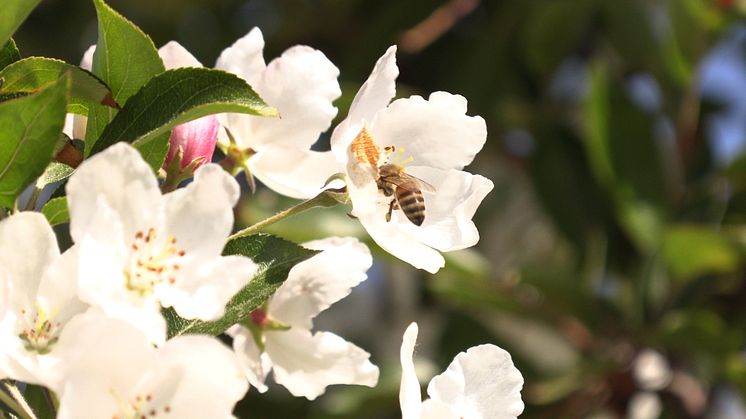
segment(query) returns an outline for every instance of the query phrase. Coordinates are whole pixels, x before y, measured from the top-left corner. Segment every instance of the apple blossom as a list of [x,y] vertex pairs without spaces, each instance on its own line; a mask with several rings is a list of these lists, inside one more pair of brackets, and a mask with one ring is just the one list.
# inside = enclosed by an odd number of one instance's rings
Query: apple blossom
[[262,55],[264,44],[262,32],[255,28],[222,52],[217,61],[216,68],[233,73],[246,80],[265,101],[279,110],[281,118],[265,118],[240,114],[221,114],[221,120],[235,142],[231,143],[227,136],[219,138],[228,155],[273,190],[284,195],[297,198],[308,198],[318,194],[329,176],[342,170],[331,152],[319,152],[309,150],[322,132],[328,129],[337,112],[332,102],[342,94],[337,79],[339,71],[322,52],[306,46],[294,46],[266,65]]
[[429,399],[422,401],[419,382],[416,375],[413,360],[413,354],[418,332],[417,323],[411,323],[404,333],[401,350],[402,377],[400,391],[400,402],[403,419],[437,418],[448,419],[452,418],[487,419],[513,419],[522,413],[524,406],[520,396],[523,380],[521,373],[515,368],[509,353],[495,345],[488,344],[476,346],[458,354],[446,370],[431,380],[427,388]]
[[370,386],[376,385],[379,373],[378,368],[368,361],[370,354],[330,332],[311,332],[313,318],[332,304],[348,295],[353,287],[366,279],[366,270],[373,264],[370,252],[362,243],[352,238],[332,238],[303,244],[305,247],[323,251],[292,268],[287,279],[263,308],[252,313],[251,322],[245,326],[235,326],[228,331],[234,338],[233,345],[250,383],[261,392],[267,391],[265,380],[271,369],[274,373],[275,381],[284,386],[295,396],[302,396],[312,400],[324,393],[326,386],[333,384],[354,384]]
[[[457,250],[473,246],[479,239],[479,233],[471,220],[478,206],[494,185],[489,179],[460,170],[473,160],[486,141],[486,123],[480,116],[466,116],[467,101],[464,97],[444,92],[434,92],[427,100],[419,96],[414,96],[389,103],[395,94],[395,81],[398,71],[395,61],[396,47],[391,47],[378,61],[368,79],[354,98],[347,117],[333,131],[331,142],[332,150],[340,162],[344,164],[350,200],[353,206],[352,215],[358,218],[371,237],[386,251],[418,268],[434,273],[444,266],[443,256],[439,253]],[[386,164],[414,178],[424,196],[426,216],[420,226],[415,224],[397,209],[389,216],[394,200],[378,182],[381,178],[380,168]]]
[[235,403],[242,398],[248,388],[234,354],[215,338],[206,336],[181,336],[172,339],[156,349],[141,331],[125,321],[110,318],[94,309],[70,322],[69,328],[61,335],[59,344],[63,362],[64,387],[59,391],[60,401],[58,419],[167,417],[178,418],[230,418]]
[[208,164],[198,169],[191,185],[161,196],[155,176],[136,150],[127,143],[118,143],[83,162],[67,183],[67,192],[70,215],[70,233],[80,252],[79,295],[82,300],[102,309],[109,316],[125,319],[145,331],[153,342],[159,343],[165,340],[166,324],[160,313],[161,307],[173,307],[181,317],[212,320],[221,317],[228,300],[254,276],[258,266],[244,256],[221,256],[221,251],[233,225],[233,208],[239,196],[239,185],[217,165]]
[[40,213],[20,212],[0,222],[0,282],[0,367],[0,375],[27,382],[42,384],[53,388],[57,388],[58,380],[55,367],[60,363],[56,344],[60,334],[75,315],[84,311],[88,307],[76,297],[76,248],[72,248],[60,257],[54,233],[44,217]]

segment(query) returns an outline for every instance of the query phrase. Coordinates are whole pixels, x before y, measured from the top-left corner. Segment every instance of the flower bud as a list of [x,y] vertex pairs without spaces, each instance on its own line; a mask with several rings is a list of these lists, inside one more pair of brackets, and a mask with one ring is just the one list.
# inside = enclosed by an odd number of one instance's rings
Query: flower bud
[[163,168],[168,168],[180,148],[182,154],[180,164],[180,170],[184,169],[197,159],[202,160],[193,167],[195,169],[205,163],[210,162],[214,151],[220,125],[215,115],[210,115],[176,126],[172,131],[169,141],[169,148]]

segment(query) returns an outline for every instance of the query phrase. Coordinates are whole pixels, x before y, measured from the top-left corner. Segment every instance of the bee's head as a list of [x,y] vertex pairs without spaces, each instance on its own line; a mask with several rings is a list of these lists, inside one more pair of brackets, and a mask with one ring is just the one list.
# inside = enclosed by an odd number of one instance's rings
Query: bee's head
[[379,169],[379,175],[382,177],[387,177],[398,176],[404,169],[403,165],[393,164],[388,163],[383,165]]

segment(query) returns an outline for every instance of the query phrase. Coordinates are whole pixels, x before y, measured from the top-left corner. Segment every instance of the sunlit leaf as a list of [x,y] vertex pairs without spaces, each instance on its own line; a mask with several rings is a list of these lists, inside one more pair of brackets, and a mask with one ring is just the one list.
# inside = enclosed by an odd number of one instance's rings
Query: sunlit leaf
[[42,214],[46,217],[49,224],[53,226],[55,225],[69,222],[69,214],[66,197],[57,197],[49,200],[41,209]]
[[[111,89],[115,101],[122,105],[155,75],[163,72],[165,68],[150,37],[144,33],[135,25],[108,6],[103,0],[93,0],[96,10],[98,22],[98,38],[96,50],[93,56],[92,72],[103,80]],[[116,110],[108,108],[96,109],[89,114],[85,143],[85,154],[88,155],[104,128],[114,117]]]
[[68,93],[70,86],[70,77],[64,75],[59,81],[37,93],[13,100],[0,103],[0,165],[0,206],[12,207],[17,196],[43,172],[52,159],[64,122]]
[[108,87],[99,79],[87,71],[59,60],[42,57],[29,57],[15,62],[0,71],[0,78],[4,79],[4,83],[0,88],[0,94],[16,92],[33,92],[57,80],[64,73],[68,73],[71,78],[71,86],[70,99],[68,103],[68,111],[86,116],[89,109],[96,105],[106,105],[112,107],[116,107]]
[[119,141],[125,141],[139,147],[168,132],[175,126],[207,115],[228,112],[267,116],[276,116],[278,111],[264,103],[244,80],[234,75],[222,71],[203,68],[179,68],[164,72],[155,77],[126,103],[122,109],[105,129],[91,152],[96,153]]
[[11,37],[7,42],[0,50],[0,70],[13,63],[21,58],[20,53],[13,39]]

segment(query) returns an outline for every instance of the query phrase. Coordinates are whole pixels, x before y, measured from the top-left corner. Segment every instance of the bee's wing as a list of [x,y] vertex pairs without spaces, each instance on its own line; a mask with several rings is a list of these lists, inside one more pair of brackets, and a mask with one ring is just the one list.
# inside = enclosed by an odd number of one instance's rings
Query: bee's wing
[[420,186],[421,190],[426,191],[432,193],[436,192],[436,191],[435,187],[424,181],[420,179],[417,179],[418,182]]
[[419,190],[434,193],[435,189],[432,185],[414,176],[410,175],[406,173],[402,173],[397,177],[387,178],[387,181],[397,186],[406,190]]

